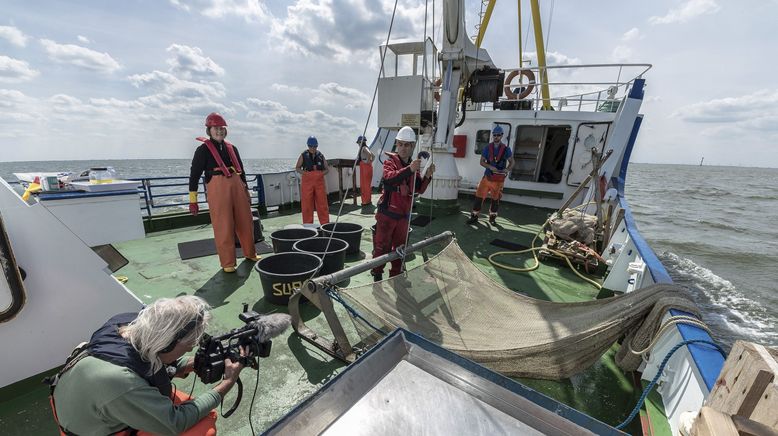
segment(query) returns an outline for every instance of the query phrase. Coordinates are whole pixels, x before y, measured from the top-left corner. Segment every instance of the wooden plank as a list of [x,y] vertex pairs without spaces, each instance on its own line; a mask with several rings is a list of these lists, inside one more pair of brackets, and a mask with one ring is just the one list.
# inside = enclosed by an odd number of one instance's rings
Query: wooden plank
[[776,384],[778,377],[778,364],[774,356],[778,355],[778,351],[766,348],[760,345],[738,340],[733,347],[726,361],[714,388],[706,401],[706,405],[726,414],[731,415],[737,415],[750,419],[778,430],[778,391]]
[[694,422],[691,434],[694,436],[737,436],[738,432],[730,416],[724,413],[718,411],[710,407],[703,407]]
[[763,424],[777,431],[778,431],[778,384],[774,383],[764,391],[759,402],[754,409],[751,415],[750,419]]

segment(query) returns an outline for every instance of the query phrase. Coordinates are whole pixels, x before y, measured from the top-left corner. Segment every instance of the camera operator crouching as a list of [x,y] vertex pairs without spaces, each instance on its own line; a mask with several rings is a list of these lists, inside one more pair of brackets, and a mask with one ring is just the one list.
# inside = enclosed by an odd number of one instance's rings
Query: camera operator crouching
[[[52,408],[62,434],[79,436],[117,434],[200,435],[215,434],[216,407],[237,381],[244,364],[224,359],[223,380],[215,387],[193,398],[174,388],[171,382],[173,376],[185,377],[194,367],[194,357],[182,357],[199,343],[210,318],[209,305],[202,299],[193,295],[160,299],[137,313],[120,314],[112,318],[92,335],[90,342],[76,349],[58,374],[50,379]],[[240,354],[245,356],[246,349],[241,348]]]

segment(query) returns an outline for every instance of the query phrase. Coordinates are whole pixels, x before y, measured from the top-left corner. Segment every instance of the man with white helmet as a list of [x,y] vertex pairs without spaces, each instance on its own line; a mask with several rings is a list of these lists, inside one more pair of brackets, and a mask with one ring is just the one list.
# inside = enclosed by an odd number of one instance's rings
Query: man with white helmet
[[[421,166],[421,158],[412,160],[412,155],[416,142],[416,135],[411,127],[405,126],[398,132],[395,141],[396,153],[389,151],[383,165],[383,191],[378,203],[373,255],[374,258],[390,252],[405,243],[408,231],[408,222],[412,207],[414,193],[424,193],[431,180],[435,167],[432,163],[423,178],[417,176]],[[401,273],[402,261],[398,259],[392,262],[390,277]],[[383,279],[384,265],[380,265],[371,271],[375,282]]]

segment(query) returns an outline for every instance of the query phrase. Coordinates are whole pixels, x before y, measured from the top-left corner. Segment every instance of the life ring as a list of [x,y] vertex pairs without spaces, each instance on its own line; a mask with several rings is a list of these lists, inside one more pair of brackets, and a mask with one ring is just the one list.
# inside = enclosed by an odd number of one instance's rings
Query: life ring
[[[530,69],[522,69],[520,70],[515,70],[509,73],[504,82],[504,91],[507,98],[511,100],[517,99],[520,100],[525,98],[533,92],[535,84],[535,75]],[[528,82],[526,88],[517,96],[512,90],[510,86],[512,80],[519,74],[527,78]]]
[[439,102],[440,100],[440,93],[437,89],[441,84],[442,82],[441,78],[438,78],[433,84],[433,85],[436,89],[435,91],[434,92],[434,97],[435,101]]

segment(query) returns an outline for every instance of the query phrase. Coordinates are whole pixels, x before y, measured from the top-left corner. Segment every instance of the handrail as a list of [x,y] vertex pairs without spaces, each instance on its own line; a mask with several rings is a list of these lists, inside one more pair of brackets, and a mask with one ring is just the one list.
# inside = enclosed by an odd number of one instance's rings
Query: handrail
[[14,318],[22,309],[26,301],[26,294],[21,274],[15,259],[10,241],[6,232],[5,226],[1,214],[0,216],[0,261],[0,268],[11,292],[11,301],[8,307],[4,310],[0,309],[0,323],[8,321]]

